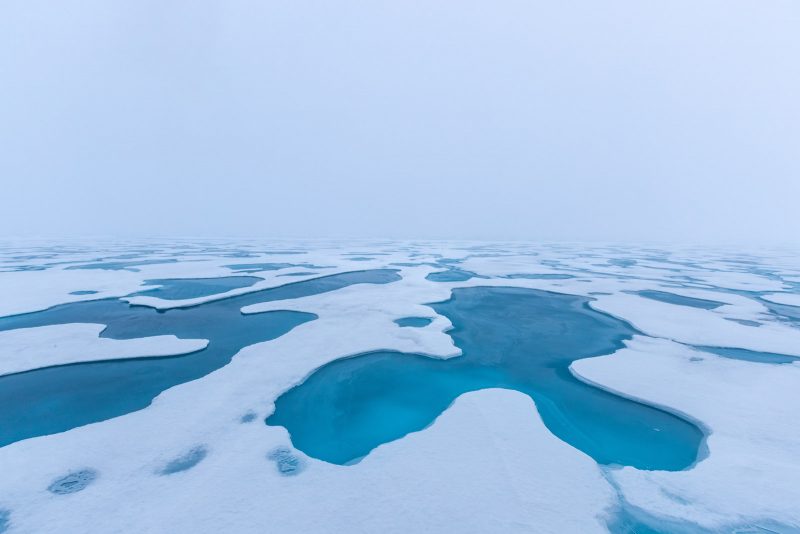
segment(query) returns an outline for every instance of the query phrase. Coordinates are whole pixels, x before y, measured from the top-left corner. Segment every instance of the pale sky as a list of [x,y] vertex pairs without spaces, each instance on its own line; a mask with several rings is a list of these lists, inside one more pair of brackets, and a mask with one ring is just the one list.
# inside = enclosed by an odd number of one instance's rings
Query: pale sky
[[0,13],[0,236],[155,236],[346,237],[800,243],[800,1],[598,1],[550,2],[513,0],[325,1],[3,0]]

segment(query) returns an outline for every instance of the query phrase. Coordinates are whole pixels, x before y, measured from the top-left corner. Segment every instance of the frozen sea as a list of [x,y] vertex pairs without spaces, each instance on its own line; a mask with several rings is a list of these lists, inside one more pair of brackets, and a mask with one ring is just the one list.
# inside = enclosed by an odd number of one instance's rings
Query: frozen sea
[[0,249],[0,533],[212,533],[372,533],[376,532],[483,533],[800,533],[800,252],[792,250],[535,243],[372,241],[78,241],[4,241]]

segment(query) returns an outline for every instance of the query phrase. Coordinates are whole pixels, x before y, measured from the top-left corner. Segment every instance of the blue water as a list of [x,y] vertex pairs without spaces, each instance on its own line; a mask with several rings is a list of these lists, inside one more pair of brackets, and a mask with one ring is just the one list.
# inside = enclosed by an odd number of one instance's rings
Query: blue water
[[558,280],[571,279],[576,277],[574,275],[557,273],[542,273],[538,274],[524,273],[518,273],[516,274],[511,274],[504,276],[504,278],[513,279],[533,279],[554,280]]
[[707,346],[694,346],[695,349],[714,354],[727,358],[761,363],[784,364],[800,361],[800,357],[795,357],[777,353],[754,351],[738,348],[715,347]]
[[135,268],[139,266],[169,263],[174,263],[178,261],[175,259],[153,259],[151,260],[145,260],[121,262],[100,262],[83,264],[71,266],[66,268],[68,270],[93,270],[97,269],[106,270],[126,270],[136,272],[140,270]]
[[685,296],[667,292],[654,290],[644,290],[635,292],[640,296],[654,300],[667,303],[704,309],[708,310],[718,308],[726,303],[715,301]]
[[402,327],[423,327],[428,325],[432,322],[432,318],[420,317],[404,317],[406,318],[401,318],[394,321],[397,324]]
[[206,278],[170,279],[153,279],[145,281],[145,285],[157,285],[161,287],[137,292],[132,296],[150,296],[168,300],[179,300],[203,297],[226,292],[232,290],[251,286],[264,279],[251,276],[228,276],[230,277]]
[[625,508],[619,508],[607,523],[607,528],[611,534],[677,534],[677,531],[673,530],[668,526],[664,525],[665,528],[661,528],[655,527],[643,521],[631,513]]
[[14,272],[35,271],[39,271],[46,270],[48,266],[34,265],[21,265],[19,266],[3,267],[0,272]]
[[[674,520],[649,513],[625,503],[615,510],[611,516],[606,519],[606,526],[611,534],[796,534],[800,532],[796,525],[781,524],[766,518],[748,522],[730,523],[714,529],[709,529],[691,522]],[[691,503],[682,502],[685,506]]]
[[91,290],[78,290],[68,293],[71,295],[86,295],[97,294],[98,292],[99,291]]
[[444,271],[434,272],[427,275],[426,279],[430,281],[441,282],[454,282],[465,281],[475,277],[478,278],[488,278],[472,272],[456,268],[451,268]]
[[207,348],[188,355],[93,362],[51,367],[0,377],[0,446],[32,437],[60,432],[79,426],[111,418],[144,408],[159,394],[170,387],[199,378],[225,365],[243,347],[279,337],[299,325],[316,318],[313,314],[288,311],[279,311],[244,315],[239,311],[242,307],[262,302],[303,297],[335,290],[357,283],[388,283],[400,279],[396,270],[373,270],[338,274],[293,283],[189,307],[160,311],[144,306],[131,306],[117,299],[105,299],[64,304],[39,312],[0,318],[0,331],[29,327],[71,323],[98,323],[108,325],[99,336],[114,339],[125,339],[171,334],[184,339],[208,339]]
[[243,272],[251,272],[276,270],[293,267],[297,267],[306,266],[306,264],[280,263],[243,263],[241,264],[237,264],[225,265],[225,267],[234,271]]
[[622,267],[627,268],[636,265],[638,261],[631,259],[623,259],[613,258],[606,261],[610,265]]
[[266,424],[286,427],[296,448],[313,457],[339,465],[355,462],[379,445],[427,427],[464,392],[495,387],[518,390],[533,398],[546,426],[561,439],[593,457],[598,463],[628,465],[643,469],[681,470],[695,462],[704,434],[693,423],[665,411],[600,389],[577,380],[568,369],[573,360],[614,352],[636,332],[626,323],[591,309],[586,298],[527,289],[475,287],[455,289],[450,300],[430,305],[440,314],[447,316],[455,327],[449,332],[464,355],[444,361],[423,355],[384,351],[367,353],[331,362],[310,375],[303,383],[280,395]]
[[725,319],[746,326],[757,327],[761,327],[762,323],[755,321],[742,319],[730,318],[726,317]]
[[394,262],[389,264],[390,266],[413,267],[424,265],[427,265],[433,267],[440,267],[438,264],[426,262]]
[[[703,289],[712,289],[716,291],[738,295],[755,300],[767,308],[772,316],[777,320],[785,322],[794,327],[800,327],[800,307],[793,306],[774,303],[762,298],[763,295],[769,292],[743,290],[704,284]],[[791,284],[791,282],[786,282],[779,278],[776,279],[785,284]]]
[[800,307],[774,303],[760,298],[758,300],[768,308],[770,312],[789,323],[796,326],[800,326]]

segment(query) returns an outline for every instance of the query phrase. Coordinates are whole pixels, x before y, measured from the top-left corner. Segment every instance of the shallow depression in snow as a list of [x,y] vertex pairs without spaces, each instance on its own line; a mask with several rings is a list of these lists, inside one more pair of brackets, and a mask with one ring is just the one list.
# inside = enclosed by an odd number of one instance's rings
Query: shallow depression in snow
[[53,481],[47,488],[51,493],[61,495],[75,493],[83,490],[91,484],[98,477],[97,472],[91,469],[82,470],[70,473]]
[[188,470],[192,468],[202,461],[208,455],[208,450],[206,446],[202,445],[198,445],[189,450],[185,453],[169,461],[158,473],[162,475],[168,475]]

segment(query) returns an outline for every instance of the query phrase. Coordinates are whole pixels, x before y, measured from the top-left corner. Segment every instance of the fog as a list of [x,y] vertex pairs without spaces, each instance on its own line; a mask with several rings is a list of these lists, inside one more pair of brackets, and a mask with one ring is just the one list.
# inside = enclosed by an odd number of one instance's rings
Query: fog
[[0,10],[0,236],[140,236],[347,237],[787,243],[800,244],[800,3],[793,1],[560,2],[516,1],[228,1],[4,0]]

